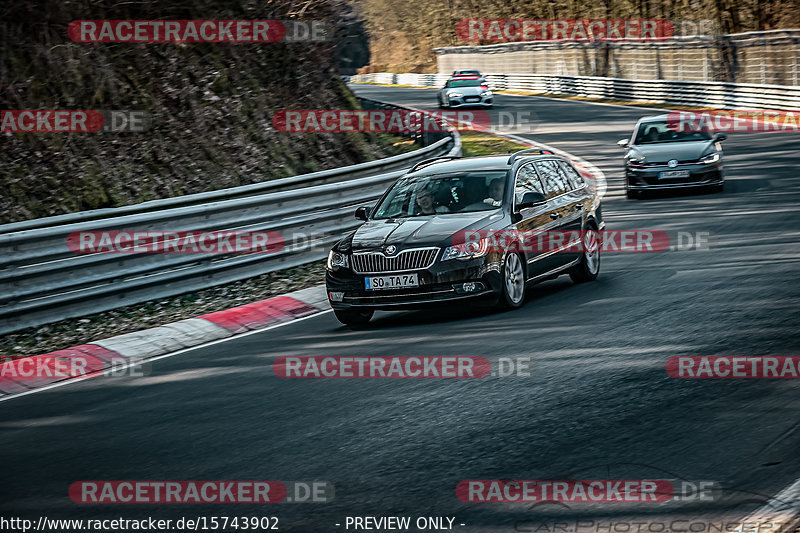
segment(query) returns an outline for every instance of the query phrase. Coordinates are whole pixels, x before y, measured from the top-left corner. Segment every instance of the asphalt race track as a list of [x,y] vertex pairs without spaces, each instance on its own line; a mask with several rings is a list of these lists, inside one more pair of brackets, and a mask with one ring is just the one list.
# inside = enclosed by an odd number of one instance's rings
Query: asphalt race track
[[[609,182],[603,206],[607,229],[649,229],[710,233],[710,249],[602,255],[600,279],[576,286],[566,276],[533,287],[523,308],[506,314],[467,309],[439,312],[378,313],[366,330],[345,329],[328,313],[155,361],[148,376],[89,380],[0,403],[0,447],[3,451],[0,506],[5,516],[75,518],[212,516],[217,515],[279,516],[281,531],[343,531],[347,515],[451,516],[461,531],[533,531],[524,524],[568,519],[599,520],[735,519],[743,517],[800,477],[800,383],[796,380],[676,380],[666,375],[665,361],[673,355],[799,355],[800,177],[797,167],[800,139],[796,133],[732,134],[724,144],[728,184],[722,194],[675,194],[627,201],[622,188],[621,149],[614,143],[629,134],[637,118],[655,111],[544,98],[498,95],[493,113],[530,110],[537,118],[531,137],[584,158],[601,167]],[[454,490],[461,479],[654,479],[712,480],[727,488],[715,501],[639,506],[588,505],[527,507],[521,504],[467,503],[457,500]],[[335,486],[336,498],[327,504],[223,505],[77,505],[68,498],[67,489],[76,480],[326,480]],[[531,356],[532,377],[467,380],[283,380],[272,374],[271,361],[280,355],[474,355],[489,358]],[[434,90],[355,85],[358,95],[435,110]]]

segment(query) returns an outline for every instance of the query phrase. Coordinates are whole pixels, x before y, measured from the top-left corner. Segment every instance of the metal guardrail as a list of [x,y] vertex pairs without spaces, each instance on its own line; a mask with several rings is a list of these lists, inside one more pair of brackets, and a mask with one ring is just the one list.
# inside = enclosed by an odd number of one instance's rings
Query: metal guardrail
[[[353,216],[354,207],[375,201],[387,187],[418,161],[440,155],[462,153],[459,133],[452,129],[438,132],[411,132],[407,134],[425,147],[407,154],[356,165],[268,182],[124,207],[77,213],[0,226],[0,335],[30,327],[193,291],[319,260],[327,256],[327,249],[345,233],[361,224]],[[285,246],[275,253],[217,253],[213,254],[115,253],[77,254],[68,249],[67,236],[75,231],[276,231],[285,236]],[[360,99],[364,109],[408,109],[367,99]]]
[[[519,90],[542,94],[569,95],[597,98],[716,108],[738,108],[788,110],[800,108],[800,86],[742,84],[715,82],[654,80],[639,80],[582,76],[563,76],[513,73],[509,74],[485,74],[489,86],[496,90]],[[349,78],[350,82],[410,85],[420,87],[441,87],[447,78],[447,74],[406,74],[374,73],[356,75]]]

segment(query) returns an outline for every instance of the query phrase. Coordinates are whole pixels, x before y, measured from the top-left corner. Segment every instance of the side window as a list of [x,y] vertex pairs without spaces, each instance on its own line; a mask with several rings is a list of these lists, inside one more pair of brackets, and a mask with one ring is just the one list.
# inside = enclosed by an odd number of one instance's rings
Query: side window
[[545,196],[549,199],[564,193],[570,189],[565,177],[559,168],[557,161],[553,160],[541,160],[535,162],[536,168],[540,175],[545,188]]
[[571,184],[573,189],[579,189],[584,187],[585,183],[583,179],[579,173],[575,170],[573,166],[565,161],[558,161],[560,167],[564,173]]
[[544,195],[545,193],[542,184],[531,162],[520,167],[516,174],[515,187],[515,201],[519,203],[524,193],[533,191],[534,192],[538,192]]

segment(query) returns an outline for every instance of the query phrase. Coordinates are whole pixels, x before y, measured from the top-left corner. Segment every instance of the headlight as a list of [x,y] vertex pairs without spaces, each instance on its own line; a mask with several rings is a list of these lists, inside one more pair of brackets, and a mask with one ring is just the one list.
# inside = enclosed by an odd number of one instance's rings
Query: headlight
[[701,163],[706,164],[714,163],[720,160],[720,153],[714,153],[712,154],[708,154],[702,158],[701,159]]
[[485,91],[481,93],[481,96],[484,97],[492,96],[492,92],[490,91]]
[[643,156],[635,156],[631,155],[633,156],[629,156],[628,161],[631,163],[637,164],[641,164],[645,163],[647,157]]
[[329,254],[327,262],[327,266],[328,270],[336,270],[340,268],[349,268],[349,259],[347,255],[331,250]]
[[489,245],[489,238],[485,238],[480,240],[448,247],[444,251],[441,261],[453,259],[466,259],[482,257],[488,253]]
[[463,95],[462,93],[456,92],[451,92],[447,93],[448,98],[449,97],[462,97]]

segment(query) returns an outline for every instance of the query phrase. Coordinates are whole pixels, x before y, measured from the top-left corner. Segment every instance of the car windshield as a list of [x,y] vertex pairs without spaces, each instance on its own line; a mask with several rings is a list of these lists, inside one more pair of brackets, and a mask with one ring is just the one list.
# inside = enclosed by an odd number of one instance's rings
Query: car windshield
[[455,79],[450,81],[450,87],[476,87],[482,84],[481,80],[477,79]]
[[669,124],[665,121],[658,121],[644,122],[640,124],[635,137],[634,144],[649,144],[681,142],[709,140],[712,138],[709,132],[705,130],[697,130],[681,131],[674,124]]
[[502,170],[495,171],[477,171],[458,173],[417,176],[410,176],[402,178],[394,185],[381,203],[375,208],[373,219],[380,219],[421,216],[437,214],[458,213],[493,210],[498,208],[504,204],[506,178],[507,172]]
[[456,71],[455,75],[479,75],[479,72],[474,70],[463,70],[459,71]]

